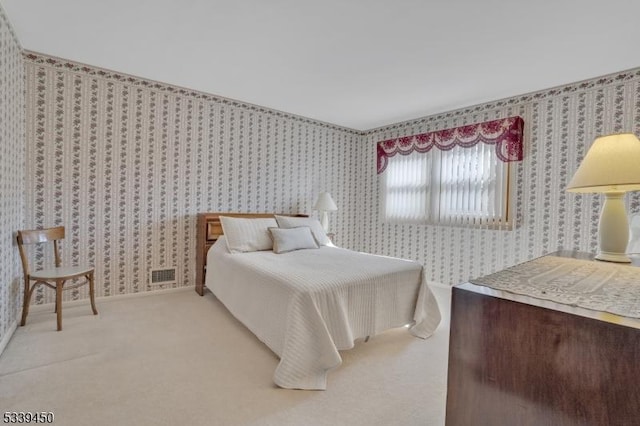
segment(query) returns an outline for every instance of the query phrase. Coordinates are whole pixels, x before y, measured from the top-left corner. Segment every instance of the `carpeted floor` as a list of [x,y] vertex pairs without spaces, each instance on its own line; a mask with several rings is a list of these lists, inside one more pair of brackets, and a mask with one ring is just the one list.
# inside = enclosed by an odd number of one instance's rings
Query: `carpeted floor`
[[201,297],[192,290],[115,300],[98,300],[99,316],[90,315],[89,304],[67,307],[63,311],[63,332],[55,332],[55,315],[50,311],[30,313],[26,327],[19,327],[0,358],[0,408],[4,411],[49,411],[55,413],[55,424],[64,425],[342,425],[412,425],[435,426],[444,424],[449,306],[449,291],[434,289],[442,308],[444,321],[431,339],[423,340],[411,336],[406,329],[393,330],[374,337],[367,343],[359,341],[354,349],[341,352],[344,364],[330,373],[327,391],[295,391],[276,388],[271,378],[279,359],[228,313],[211,293]]

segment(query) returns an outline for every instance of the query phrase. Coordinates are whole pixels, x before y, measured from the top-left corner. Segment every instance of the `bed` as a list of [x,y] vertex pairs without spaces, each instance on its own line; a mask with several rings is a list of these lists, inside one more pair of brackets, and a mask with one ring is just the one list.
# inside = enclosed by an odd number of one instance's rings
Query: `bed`
[[[342,363],[339,351],[353,348],[355,340],[375,335],[385,330],[408,325],[410,333],[421,338],[427,338],[433,333],[440,321],[440,313],[435,299],[426,283],[422,266],[418,262],[356,252],[328,244],[312,250],[296,250],[280,254],[270,250],[231,253],[223,235],[219,217],[231,214],[206,214],[199,223],[217,231],[209,233],[211,244],[203,264],[204,284],[227,308],[240,321],[281,359],[274,374],[274,382],[281,388],[319,390],[326,389],[327,373]],[[247,217],[236,213],[234,217]],[[270,217],[266,214],[256,217]]]

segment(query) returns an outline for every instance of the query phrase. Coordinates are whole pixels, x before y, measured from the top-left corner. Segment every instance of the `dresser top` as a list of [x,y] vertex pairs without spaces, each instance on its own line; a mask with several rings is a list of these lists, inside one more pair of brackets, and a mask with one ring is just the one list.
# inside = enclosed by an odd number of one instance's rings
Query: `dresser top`
[[640,258],[633,256],[631,265],[598,261],[591,254],[575,251],[558,251],[471,281],[454,287],[459,290],[463,290],[568,313],[640,329]]

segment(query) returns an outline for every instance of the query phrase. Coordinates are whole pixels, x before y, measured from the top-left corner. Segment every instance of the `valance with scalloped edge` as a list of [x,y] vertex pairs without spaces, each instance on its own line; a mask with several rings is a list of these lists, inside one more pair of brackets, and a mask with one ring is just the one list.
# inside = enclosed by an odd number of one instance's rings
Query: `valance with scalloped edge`
[[522,144],[524,123],[522,117],[514,116],[475,124],[409,136],[400,137],[379,142],[377,146],[377,174],[384,172],[388,163],[388,158],[397,154],[408,155],[415,151],[421,153],[428,152],[434,147],[443,150],[450,150],[457,146],[466,148],[471,147],[481,142],[495,146],[496,154],[499,159],[504,162],[521,161],[523,157],[523,148]]

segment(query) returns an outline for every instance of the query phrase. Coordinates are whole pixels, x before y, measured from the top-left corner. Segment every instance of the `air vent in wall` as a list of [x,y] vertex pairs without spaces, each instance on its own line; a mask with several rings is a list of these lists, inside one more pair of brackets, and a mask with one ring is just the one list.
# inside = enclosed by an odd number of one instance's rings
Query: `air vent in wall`
[[150,269],[150,284],[152,285],[171,284],[176,282],[176,269],[174,267],[166,268]]

